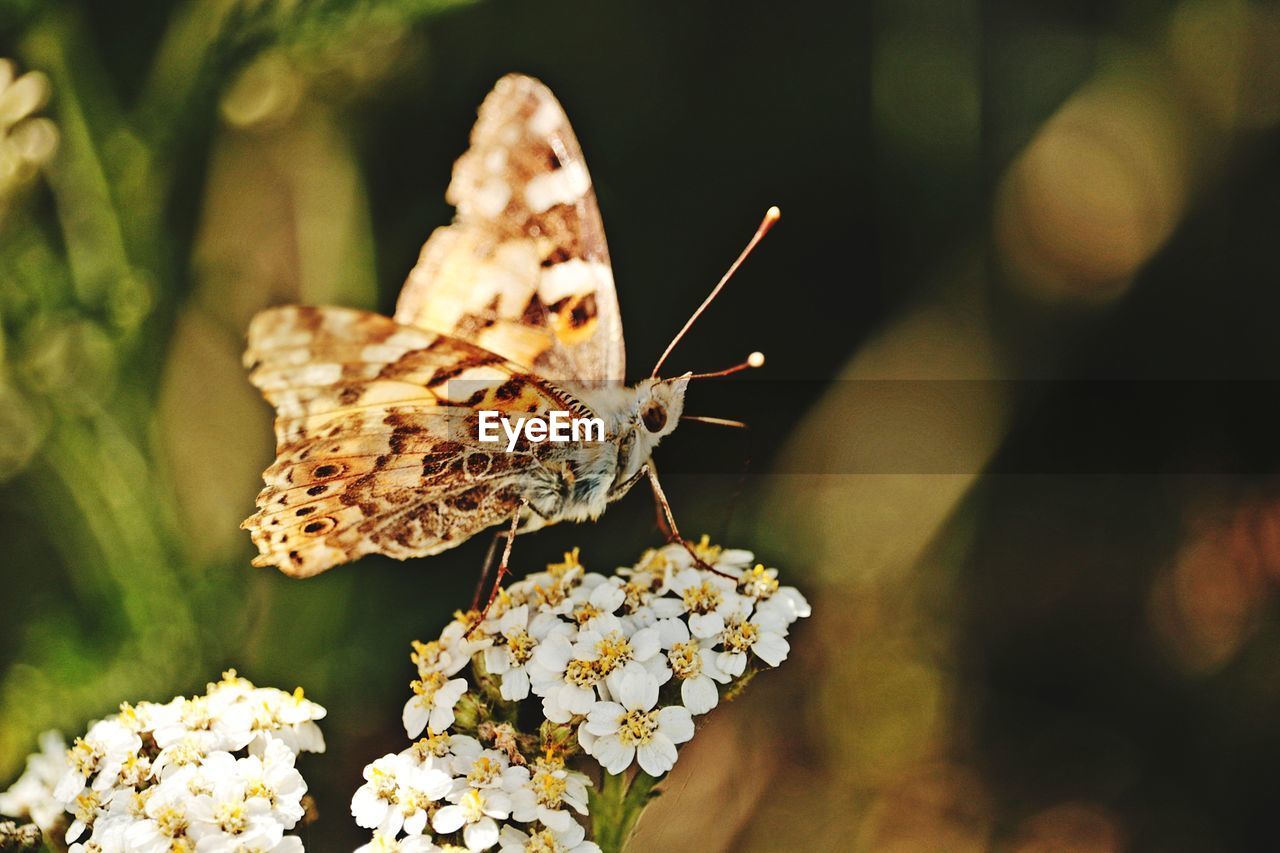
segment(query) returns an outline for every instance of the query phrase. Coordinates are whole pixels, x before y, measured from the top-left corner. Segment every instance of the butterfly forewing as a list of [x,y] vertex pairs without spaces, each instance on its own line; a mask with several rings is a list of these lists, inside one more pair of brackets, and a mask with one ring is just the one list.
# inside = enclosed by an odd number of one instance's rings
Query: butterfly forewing
[[399,322],[446,333],[478,345],[551,379],[622,381],[625,367],[622,327],[601,218],[581,149],[557,100],[544,85],[528,77],[510,75],[500,80],[481,106],[468,151],[457,161],[446,198],[458,209],[455,222],[432,233],[402,291],[395,315]]
[[541,474],[536,447],[506,448],[477,440],[477,409],[544,414],[576,403],[553,386],[499,356],[456,338],[402,325],[375,313],[339,308],[282,307],[265,311],[253,321],[246,358],[251,380],[277,408],[277,460],[266,470],[257,513],[244,522],[260,552],[255,565],[274,565],[290,575],[305,577],[374,551],[398,558],[433,554],[457,544],[485,528],[510,518],[519,508],[521,495]]

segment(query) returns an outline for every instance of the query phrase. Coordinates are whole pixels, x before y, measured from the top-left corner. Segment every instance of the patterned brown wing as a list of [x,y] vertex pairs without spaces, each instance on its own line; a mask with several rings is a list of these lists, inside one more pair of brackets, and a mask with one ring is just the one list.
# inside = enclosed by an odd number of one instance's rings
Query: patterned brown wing
[[456,162],[446,199],[457,208],[456,222],[433,232],[402,289],[395,316],[398,322],[457,336],[556,380],[623,380],[625,367],[622,326],[600,214],[582,153],[560,104],[543,84],[527,76],[509,75],[501,79],[482,104],[468,151]]
[[524,491],[546,478],[533,451],[509,453],[500,445],[480,443],[476,437],[476,408],[540,414],[573,405],[573,399],[557,396],[557,389],[494,354],[452,337],[400,325],[381,315],[351,309],[288,307],[261,312],[251,325],[245,361],[252,380],[276,408],[277,460],[264,473],[265,487],[257,498],[258,511],[244,522],[260,552],[254,565],[273,565],[289,575],[303,578],[375,551],[399,559],[441,552],[512,516]]

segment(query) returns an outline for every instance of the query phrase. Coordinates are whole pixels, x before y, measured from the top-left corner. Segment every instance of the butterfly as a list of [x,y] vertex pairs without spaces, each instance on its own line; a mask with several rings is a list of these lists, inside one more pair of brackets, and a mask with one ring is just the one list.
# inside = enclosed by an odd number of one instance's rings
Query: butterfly
[[[400,559],[438,554],[495,525],[508,524],[499,584],[515,535],[561,521],[592,520],[647,475],[674,537],[679,536],[651,460],[652,450],[678,425],[689,379],[725,375],[763,362],[759,353],[729,370],[661,379],[656,375],[667,355],[778,216],[772,208],[749,245],[673,341],[649,378],[626,387],[623,331],[601,217],[581,150],[558,101],[544,85],[528,76],[507,75],[482,102],[468,149],[455,164],[446,199],[457,208],[455,220],[431,233],[400,294],[394,317],[343,307],[282,306],[261,311],[250,324],[245,362],[251,380],[276,410],[277,459],[265,472],[256,512],[243,523],[260,553],[252,562],[304,578],[373,552]],[[518,440],[512,448],[480,440],[481,411],[544,419],[559,411],[604,422],[604,439],[562,442]]]

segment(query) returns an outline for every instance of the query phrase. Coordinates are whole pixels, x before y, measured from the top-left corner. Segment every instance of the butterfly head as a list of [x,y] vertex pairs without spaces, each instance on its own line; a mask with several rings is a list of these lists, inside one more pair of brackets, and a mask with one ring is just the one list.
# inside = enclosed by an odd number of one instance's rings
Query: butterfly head
[[637,397],[636,430],[654,444],[674,430],[683,411],[684,399],[690,377],[687,375],[667,380],[648,379],[641,383]]

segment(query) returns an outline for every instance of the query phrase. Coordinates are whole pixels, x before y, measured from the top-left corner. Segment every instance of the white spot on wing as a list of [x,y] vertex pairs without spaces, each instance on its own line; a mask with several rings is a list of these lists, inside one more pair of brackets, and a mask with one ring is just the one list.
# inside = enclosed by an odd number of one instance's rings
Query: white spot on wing
[[543,101],[529,119],[528,124],[529,130],[536,135],[544,136],[553,132],[560,125],[560,118],[559,111],[554,104],[549,101]]
[[611,271],[606,265],[574,258],[546,268],[542,272],[538,286],[538,297],[546,304],[551,305],[566,297],[595,293],[600,285],[611,286]]
[[508,158],[507,150],[503,148],[494,148],[485,156],[484,163],[485,169],[492,173],[500,173],[505,169]]
[[476,211],[482,216],[489,218],[494,218],[501,214],[509,202],[511,195],[510,187],[500,179],[491,178],[478,189],[473,201]]
[[508,379],[509,374],[493,366],[484,365],[476,367],[469,368],[435,389],[435,393],[452,403],[464,403],[480,388],[495,387]]
[[430,345],[435,339],[433,335],[426,334],[415,330],[399,329],[384,341],[385,346],[403,349],[419,349]]
[[341,378],[342,368],[340,364],[326,363],[310,365],[302,369],[297,375],[296,384],[304,386],[309,385],[330,385],[335,383]]
[[572,162],[558,170],[536,176],[528,182],[524,190],[526,200],[531,211],[535,213],[542,213],[559,204],[576,202],[584,196],[591,186],[590,178],[584,166],[578,162]]

